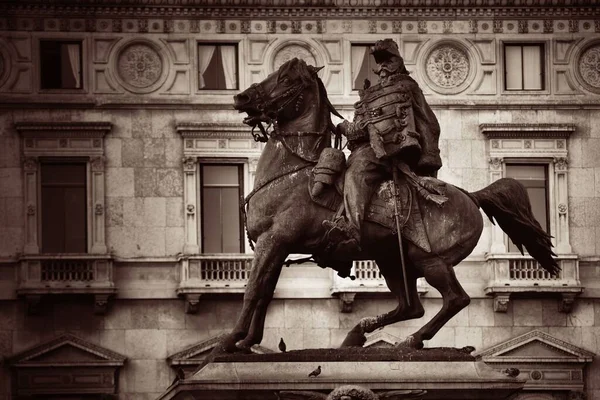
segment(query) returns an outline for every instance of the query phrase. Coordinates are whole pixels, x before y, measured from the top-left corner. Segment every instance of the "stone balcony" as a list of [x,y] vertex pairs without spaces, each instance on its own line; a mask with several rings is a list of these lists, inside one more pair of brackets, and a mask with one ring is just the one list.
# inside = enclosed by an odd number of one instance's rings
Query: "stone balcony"
[[185,297],[186,303],[186,313],[196,313],[198,309],[198,305],[200,297],[205,294],[216,293],[244,293],[251,269],[253,256],[252,254],[203,254],[203,255],[184,257],[180,262],[180,284],[176,291],[179,296]]
[[23,256],[20,260],[20,277],[17,292],[18,296],[24,296],[28,303],[28,312],[33,313],[39,312],[39,307],[42,296],[72,294],[88,294],[94,296],[94,313],[102,314],[106,311],[109,299],[116,293],[113,277],[113,262],[110,256],[104,255],[78,254],[57,254],[55,255],[31,255]]
[[[389,294],[389,290],[387,286],[384,278],[380,272],[375,261],[369,260],[362,260],[358,261],[354,261],[350,276],[355,278],[341,278],[335,272],[333,275],[333,283],[331,293],[338,296],[340,300],[340,310],[343,312],[352,312],[352,305],[357,294],[362,293],[374,293]],[[428,291],[428,285],[422,278],[417,281],[417,290],[421,296]]]
[[560,311],[567,313],[571,311],[576,297],[582,293],[584,289],[579,279],[578,259],[576,255],[558,255],[557,260],[561,270],[556,276],[552,276],[540,266],[538,262],[528,256],[523,256],[519,254],[491,254],[486,257],[488,263],[491,267],[491,278],[485,290],[485,294],[494,296],[494,312],[506,312],[511,296],[529,296],[539,294],[559,295],[561,299],[559,306]]

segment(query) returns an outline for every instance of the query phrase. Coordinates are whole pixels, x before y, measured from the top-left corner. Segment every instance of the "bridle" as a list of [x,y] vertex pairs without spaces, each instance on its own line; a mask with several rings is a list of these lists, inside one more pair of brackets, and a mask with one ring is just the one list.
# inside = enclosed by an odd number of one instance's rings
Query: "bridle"
[[[268,132],[268,128],[272,125],[274,126],[274,133],[277,133],[277,123],[276,118],[282,111],[294,101],[299,100],[296,104],[297,111],[303,98],[302,92],[310,85],[301,79],[299,83],[289,88],[277,96],[272,98],[267,97],[273,92],[277,84],[267,93],[261,83],[254,83],[247,89],[251,92],[254,91],[257,103],[256,108],[261,113],[260,117],[266,120],[268,124],[266,129],[260,120],[252,129],[251,133],[255,141],[260,142],[267,142],[269,138],[273,133]],[[256,126],[260,129],[261,133],[255,133]],[[277,104],[283,99],[282,103],[278,106]]]

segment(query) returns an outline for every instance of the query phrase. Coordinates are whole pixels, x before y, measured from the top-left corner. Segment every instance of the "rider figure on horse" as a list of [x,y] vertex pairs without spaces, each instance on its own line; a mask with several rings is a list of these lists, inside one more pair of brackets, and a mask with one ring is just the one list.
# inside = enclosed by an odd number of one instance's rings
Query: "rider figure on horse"
[[439,152],[438,144],[440,129],[436,116],[427,103],[417,83],[408,74],[396,43],[392,39],[378,40],[371,51],[378,66],[375,72],[379,77],[379,83],[372,86],[365,79],[365,88],[359,91],[360,100],[355,105],[354,122],[345,121],[337,126],[338,131],[347,137],[348,146],[351,151],[345,176],[344,203],[346,218],[339,218],[334,221],[324,221],[330,240],[339,241],[338,249],[352,253],[360,252],[361,230],[367,207],[374,192],[382,182],[392,176],[392,168],[399,168],[404,174],[414,176],[409,181],[416,182],[420,176],[435,177],[442,164]]

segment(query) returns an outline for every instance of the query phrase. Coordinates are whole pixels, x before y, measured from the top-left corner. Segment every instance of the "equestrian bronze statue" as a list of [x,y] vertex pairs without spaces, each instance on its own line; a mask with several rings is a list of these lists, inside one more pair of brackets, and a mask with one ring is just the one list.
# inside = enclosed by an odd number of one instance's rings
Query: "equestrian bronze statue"
[[[550,238],[534,219],[524,186],[512,179],[502,179],[473,194],[432,177],[436,169],[435,159],[428,173],[419,172],[419,158],[393,163],[399,171],[385,169],[385,178],[379,181],[365,210],[360,233],[360,249],[350,255],[337,245],[324,221],[335,221],[343,216],[345,159],[342,152],[332,146],[332,135],[343,131],[332,124],[330,114],[339,115],[329,101],[323,82],[317,75],[320,69],[293,58],[262,81],[235,96],[235,109],[248,114],[244,122],[253,128],[254,139],[267,142],[258,163],[254,189],[246,198],[245,217],[249,240],[255,244],[255,254],[240,315],[232,331],[218,346],[220,352],[248,352],[250,347],[262,341],[266,314],[282,269],[289,254],[311,254],[319,265],[333,268],[342,276],[348,276],[352,260],[375,260],[390,290],[397,297],[398,307],[384,314],[361,319],[346,338],[342,346],[363,346],[365,339],[364,334],[393,323],[424,316],[424,310],[417,291],[417,279],[422,277],[442,294],[443,307],[428,323],[406,338],[400,345],[422,349],[424,340],[429,340],[455,315],[471,302],[455,276],[453,267],[470,254],[482,233],[483,223],[479,208],[498,224],[519,247],[523,246],[548,271],[555,273],[560,269],[552,256]],[[397,137],[410,141],[417,129],[399,129]],[[379,111],[370,109],[370,102],[364,102],[366,114],[374,115]],[[401,248],[396,234],[399,225],[403,237]],[[405,260],[405,272],[401,267],[401,249]],[[398,116],[402,117],[404,108],[398,107]],[[391,181],[392,175],[397,175],[397,182]]]

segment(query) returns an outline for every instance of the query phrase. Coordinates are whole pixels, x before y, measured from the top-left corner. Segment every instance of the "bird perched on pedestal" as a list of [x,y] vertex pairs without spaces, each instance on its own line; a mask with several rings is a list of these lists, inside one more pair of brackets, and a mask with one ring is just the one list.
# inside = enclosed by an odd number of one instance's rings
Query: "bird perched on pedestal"
[[317,368],[308,374],[308,377],[317,377],[321,372],[321,366],[318,366]]
[[278,346],[279,350],[282,352],[286,352],[287,347],[285,342],[283,338],[281,338],[279,343]]

